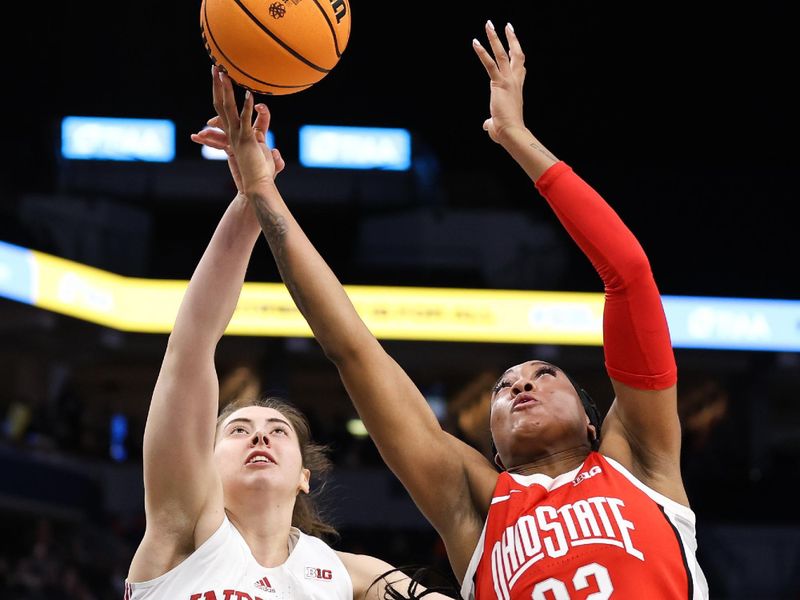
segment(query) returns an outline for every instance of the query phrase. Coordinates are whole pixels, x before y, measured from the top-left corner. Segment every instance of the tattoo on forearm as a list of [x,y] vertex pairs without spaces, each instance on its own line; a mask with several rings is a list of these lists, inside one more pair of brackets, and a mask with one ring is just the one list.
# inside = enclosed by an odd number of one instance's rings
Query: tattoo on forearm
[[535,141],[529,144],[529,146],[542,153],[552,160],[557,161],[556,157],[548,150],[542,145]]
[[274,211],[268,206],[268,202],[263,196],[255,195],[253,199],[257,217],[262,229],[271,246],[276,241],[278,247],[282,246],[281,240],[284,238],[287,232],[287,226],[284,216]]
[[297,307],[304,316],[306,314],[304,299],[292,276],[291,269],[286,257],[286,235],[289,230],[284,216],[270,208],[266,198],[257,194],[253,199],[257,217],[272,252],[280,274]]

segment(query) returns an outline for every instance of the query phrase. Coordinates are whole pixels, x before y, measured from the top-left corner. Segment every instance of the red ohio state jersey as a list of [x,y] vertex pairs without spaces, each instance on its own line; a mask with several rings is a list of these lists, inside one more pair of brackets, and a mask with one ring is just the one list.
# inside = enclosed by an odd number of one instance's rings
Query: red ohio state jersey
[[466,599],[601,600],[608,599],[674,599],[703,600],[708,598],[707,582],[696,560],[695,516],[692,511],[647,487],[614,460],[592,451],[580,468],[553,479],[541,474],[525,476],[504,472],[499,476],[483,532],[464,579],[461,595]]

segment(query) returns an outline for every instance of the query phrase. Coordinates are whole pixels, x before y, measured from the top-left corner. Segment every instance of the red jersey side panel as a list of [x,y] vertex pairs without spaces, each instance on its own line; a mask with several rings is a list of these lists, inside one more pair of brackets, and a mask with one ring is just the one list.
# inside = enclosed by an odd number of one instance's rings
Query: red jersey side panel
[[694,516],[692,511],[647,488],[620,465],[593,451],[580,468],[553,479],[543,475],[522,476],[500,473],[482,537],[465,578],[461,593],[466,598],[487,599],[580,600],[602,600],[608,598],[686,599],[692,600],[708,598],[705,579],[695,560]]

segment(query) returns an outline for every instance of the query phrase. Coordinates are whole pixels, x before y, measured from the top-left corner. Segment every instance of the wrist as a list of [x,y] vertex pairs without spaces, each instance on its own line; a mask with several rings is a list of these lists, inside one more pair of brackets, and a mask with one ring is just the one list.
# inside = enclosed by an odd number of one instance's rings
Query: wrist
[[243,184],[241,194],[248,198],[254,197],[255,195],[270,196],[278,191],[273,178],[262,178],[251,183],[245,182]]
[[237,191],[237,194],[231,202],[230,207],[238,217],[243,225],[254,223],[258,226],[258,222],[249,198],[241,191]]
[[532,133],[523,125],[516,125],[506,127],[499,131],[496,137],[498,143],[505,149],[510,151],[510,149],[521,144],[526,145],[535,139]]

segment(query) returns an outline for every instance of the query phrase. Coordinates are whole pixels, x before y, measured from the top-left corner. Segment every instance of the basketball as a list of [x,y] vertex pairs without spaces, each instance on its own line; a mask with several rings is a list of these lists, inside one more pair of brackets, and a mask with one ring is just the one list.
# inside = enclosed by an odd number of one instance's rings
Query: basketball
[[351,18],[349,0],[204,0],[201,5],[200,26],[205,46],[213,62],[227,73],[236,84],[255,93],[274,95],[292,94],[307,89],[327,75],[339,61],[349,39]]

